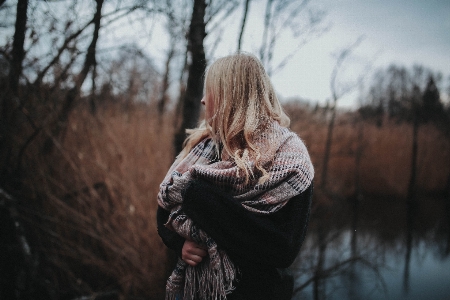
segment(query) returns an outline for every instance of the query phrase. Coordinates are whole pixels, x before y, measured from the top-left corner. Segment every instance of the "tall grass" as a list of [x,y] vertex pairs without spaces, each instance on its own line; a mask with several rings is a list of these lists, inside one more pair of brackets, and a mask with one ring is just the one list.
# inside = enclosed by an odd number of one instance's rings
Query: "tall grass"
[[[38,156],[37,151],[30,151],[27,168],[35,171],[26,179],[36,199],[40,199],[40,210],[30,215],[30,220],[40,227],[41,250],[67,281],[76,283],[75,287],[65,286],[68,290],[75,289],[78,294],[90,294],[107,290],[116,290],[122,295],[128,296],[139,295],[151,299],[161,299],[165,284],[166,264],[166,249],[158,237],[156,229],[156,197],[159,185],[173,158],[172,145],[173,128],[168,117],[161,121],[150,107],[137,105],[124,111],[118,106],[111,106],[101,111],[94,117],[84,109],[78,109],[71,115],[65,138],[50,157]],[[64,286],[60,279],[53,278],[52,286]],[[64,294],[61,288],[58,292]]]
[[[385,119],[382,126],[378,126],[373,122],[360,119],[356,113],[340,112],[333,133],[327,185],[330,190],[339,195],[345,197],[351,196],[355,191],[355,176],[359,177],[363,193],[370,195],[382,195],[402,198],[406,196],[411,169],[412,141],[412,126],[407,123],[400,123],[389,119]],[[419,192],[426,193],[444,192],[448,189],[447,182],[450,171],[450,140],[433,124],[420,125],[419,131],[417,188]],[[291,118],[291,127],[306,143],[316,169],[316,182],[320,182],[328,120],[326,112],[312,110],[294,103],[289,103],[286,107],[287,111]],[[356,166],[356,153],[361,150],[361,157],[360,164]],[[362,139],[359,138],[359,130],[362,130]]]
[[[29,149],[25,163],[28,174],[24,183],[29,189],[29,198],[35,200],[35,209],[24,208],[24,215],[33,226],[39,250],[46,258],[51,270],[46,279],[56,295],[55,299],[67,298],[71,295],[91,295],[105,291],[116,291],[124,300],[136,295],[148,299],[162,299],[168,268],[166,249],[157,234],[155,215],[157,206],[156,199],[159,184],[173,160],[172,142],[174,118],[170,113],[161,118],[151,106],[135,104],[124,109],[118,105],[111,105],[98,111],[94,117],[84,107],[79,107],[71,114],[65,137],[56,147],[51,155],[41,155],[40,148]],[[355,191],[355,178],[357,171],[363,193],[370,195],[394,195],[402,198],[406,193],[410,167],[412,129],[410,125],[386,121],[382,127],[360,120],[353,113],[341,113],[338,118],[334,132],[329,167],[328,189],[343,198],[351,196]],[[422,191],[443,191],[446,187],[446,180],[450,170],[450,144],[432,124],[420,128],[418,185]],[[285,106],[292,120],[291,128],[305,141],[316,169],[316,182],[320,180],[327,126],[327,113],[313,110],[290,102]],[[361,151],[361,161],[358,167],[355,158],[357,151]],[[324,199],[316,197],[317,205],[325,205]],[[362,139],[358,139],[358,128],[362,128]]]

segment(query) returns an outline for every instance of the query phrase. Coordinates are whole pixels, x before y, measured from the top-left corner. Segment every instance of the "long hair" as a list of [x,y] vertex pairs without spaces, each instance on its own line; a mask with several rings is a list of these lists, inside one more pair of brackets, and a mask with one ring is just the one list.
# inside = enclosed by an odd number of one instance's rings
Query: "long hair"
[[246,182],[254,175],[249,164],[250,159],[261,173],[263,178],[267,173],[259,162],[263,149],[259,149],[255,143],[256,135],[262,131],[269,123],[275,120],[282,126],[289,127],[290,120],[283,110],[268,76],[261,63],[254,55],[242,53],[219,58],[207,69],[205,78],[204,93],[212,101],[215,114],[208,120],[203,120],[197,129],[186,130],[189,135],[185,142],[185,146],[178,158],[184,157],[199,142],[209,135],[217,143],[222,158],[232,158],[236,164],[244,173]]

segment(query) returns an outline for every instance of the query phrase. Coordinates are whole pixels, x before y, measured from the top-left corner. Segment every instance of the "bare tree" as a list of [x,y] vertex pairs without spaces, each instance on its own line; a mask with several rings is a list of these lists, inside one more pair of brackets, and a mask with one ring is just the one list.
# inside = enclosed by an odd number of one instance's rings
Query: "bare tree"
[[125,108],[129,108],[134,103],[150,103],[159,97],[158,93],[159,83],[159,75],[149,56],[137,45],[122,46],[115,55],[98,63],[102,65],[102,72],[98,73],[97,83],[100,88],[99,94],[97,98],[98,105],[105,105],[109,102],[119,102],[124,104]]
[[17,9],[13,41],[8,78],[9,79],[7,93],[1,99],[1,109],[0,138],[1,144],[0,149],[0,153],[4,154],[2,159],[0,173],[0,178],[6,176],[8,166],[10,163],[12,155],[12,147],[11,143],[16,131],[16,124],[17,110],[20,106],[19,93],[19,81],[22,74],[23,62],[25,55],[24,45],[27,26],[27,22],[28,0],[19,0],[17,4]]
[[96,10],[93,19],[94,28],[91,42],[87,50],[84,61],[83,67],[77,75],[75,79],[75,84],[68,92],[58,116],[57,121],[52,128],[51,136],[45,144],[43,149],[44,153],[49,153],[53,147],[53,138],[58,138],[61,133],[65,130],[68,117],[80,92],[81,87],[83,84],[92,68],[96,63],[96,49],[99,36],[100,24],[101,24],[103,0],[96,0]]
[[446,134],[447,119],[435,79],[438,81],[443,77],[440,73],[436,73],[422,66],[416,65],[412,69],[391,65],[385,70],[378,71],[375,76],[367,96],[370,100],[364,109],[369,112],[371,106],[375,106],[375,109],[377,117],[382,116],[384,112],[392,119],[398,122],[409,122],[412,126],[412,130],[410,175],[408,184],[407,197],[408,202],[414,202],[414,197],[417,183],[418,155],[418,136],[421,124],[428,122],[434,123],[439,130],[443,129],[444,137]]
[[17,4],[17,13],[15,26],[15,30],[13,42],[11,65],[9,77],[9,84],[11,92],[17,97],[19,82],[19,78],[22,72],[22,63],[25,56],[24,44],[25,40],[25,35],[27,28],[27,20],[28,0],[19,0]]
[[168,51],[165,63],[165,72],[164,70],[161,86],[160,98],[158,100],[158,113],[160,117],[164,114],[166,105],[168,101],[168,97],[167,93],[169,88],[170,72],[170,65],[172,60],[175,55],[175,37],[174,39],[172,34],[171,36],[170,45]]
[[206,68],[206,61],[203,43],[206,33],[205,12],[207,5],[205,0],[195,0],[193,8],[192,15],[188,37],[189,43],[189,51],[191,58],[191,63],[189,69],[189,74],[186,91],[182,103],[182,116],[181,125],[176,132],[174,142],[175,152],[178,153],[181,151],[183,142],[186,136],[185,133],[186,128],[194,128],[197,124],[200,113],[200,101],[203,92],[202,83],[202,77]]
[[[269,75],[273,74],[283,68],[294,55],[309,39],[326,31],[326,27],[320,26],[324,18],[325,12],[311,8],[309,4],[311,0],[304,0],[300,1],[294,0],[267,0],[265,9],[263,30],[262,41],[259,50],[259,57],[266,69]],[[285,34],[289,32],[292,34],[293,40],[296,43],[291,52],[283,57],[275,66],[274,59],[277,42],[282,34]]]
[[339,99],[350,92],[358,86],[362,80],[364,75],[361,75],[356,81],[351,83],[344,86],[338,86],[337,82],[337,78],[340,70],[344,62],[354,50],[362,41],[362,37],[360,37],[355,43],[341,51],[338,57],[330,78],[330,88],[332,96],[331,117],[328,126],[325,149],[322,167],[321,182],[320,187],[324,189],[326,188],[327,175],[328,171],[328,165],[330,154],[332,142],[332,138],[336,115],[336,110],[337,104]]
[[208,39],[206,44],[207,52],[207,60],[215,57],[215,52],[221,44],[224,34],[228,29],[229,24],[226,20],[234,17],[234,12],[239,6],[241,2],[240,0],[210,0],[208,3],[208,8],[206,12],[206,19]]
[[[179,72],[178,83],[180,93],[178,99],[176,109],[175,127],[179,128],[181,125],[178,119],[182,119],[183,102],[187,88],[187,81],[189,77],[189,69],[192,62],[192,54],[190,50],[191,42],[189,35],[190,29],[189,23],[193,15],[186,15],[186,7],[191,7],[190,4],[195,5],[195,2],[182,0],[176,1],[171,1],[167,0],[160,8],[167,21],[165,25],[169,38],[169,45],[166,54],[165,64],[162,74],[160,93],[158,101],[158,111],[163,114],[168,101],[168,97],[167,93],[172,83],[173,74]],[[211,57],[222,36],[219,32],[225,24],[225,20],[230,17],[236,8],[239,1],[235,0],[211,0],[205,1],[206,5],[204,17],[205,31],[205,38],[208,30],[208,36],[214,38],[212,42],[212,46],[208,46],[204,41],[204,49],[209,48],[205,53],[205,60],[207,60],[206,53]],[[178,69],[170,66],[173,59],[182,59]]]
[[[59,48],[56,55],[53,58],[37,75],[33,85],[37,86],[40,85],[44,77],[51,68],[55,66],[60,59],[61,55],[66,51],[68,50],[69,46],[69,44],[77,38],[94,22],[94,18],[93,18],[78,30],[72,34],[65,38],[64,42],[63,43]],[[56,81],[55,84],[57,83]]]
[[244,10],[241,24],[240,28],[240,32],[238,40],[237,52],[240,52],[241,48],[242,39],[246,23],[248,13],[249,9],[249,5],[251,0],[245,0],[244,6]]
[[[160,91],[160,95],[158,101],[158,112],[161,117],[165,111],[166,106],[169,99],[168,94],[167,95],[171,81],[171,64],[173,59],[174,59],[182,53],[186,53],[186,28],[189,16],[185,12],[184,6],[187,3],[175,2],[167,0],[163,9],[166,20],[165,28],[169,36],[169,43],[166,56]],[[180,86],[184,85],[184,79],[183,75],[186,71],[187,64],[187,60],[185,59],[180,70],[180,78],[179,82]],[[179,7],[184,7],[180,12]]]

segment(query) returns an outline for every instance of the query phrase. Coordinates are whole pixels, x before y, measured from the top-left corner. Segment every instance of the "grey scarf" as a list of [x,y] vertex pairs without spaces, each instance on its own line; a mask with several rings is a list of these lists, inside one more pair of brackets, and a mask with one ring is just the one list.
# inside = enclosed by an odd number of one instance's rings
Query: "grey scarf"
[[[197,299],[226,299],[226,295],[233,291],[238,270],[225,252],[201,229],[197,227],[181,208],[183,200],[183,192],[193,178],[202,178],[219,187],[231,192],[233,198],[241,202],[242,206],[250,211],[260,214],[270,214],[276,212],[286,204],[289,199],[301,193],[311,184],[314,174],[314,169],[305,145],[297,135],[274,122],[259,135],[255,143],[262,153],[260,159],[264,167],[268,172],[268,178],[263,182],[259,182],[257,176],[253,176],[249,182],[245,182],[241,171],[231,159],[217,160],[215,143],[209,138],[204,139],[193,148],[187,156],[174,162],[160,186],[160,191],[158,195],[158,204],[163,208],[171,212],[168,220],[165,226],[185,238],[206,246],[208,250],[208,256],[203,259],[201,263],[194,267],[187,264],[180,258],[174,271],[167,281],[166,292],[166,299],[182,299],[186,300]],[[254,169],[253,158],[248,156],[248,165],[253,174],[258,174],[258,170]]]

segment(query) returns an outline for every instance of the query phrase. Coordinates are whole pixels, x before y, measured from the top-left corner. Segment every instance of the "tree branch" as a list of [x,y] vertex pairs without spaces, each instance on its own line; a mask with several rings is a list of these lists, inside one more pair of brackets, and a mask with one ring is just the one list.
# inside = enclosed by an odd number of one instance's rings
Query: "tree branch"
[[252,0],[246,0],[245,3],[243,16],[241,26],[240,35],[239,33],[238,43],[237,52],[240,52],[241,48],[241,44],[244,31],[246,23],[249,7],[250,1]]
[[41,83],[42,79],[48,71],[59,59],[62,54],[67,48],[69,43],[76,38],[90,25],[94,22],[95,18],[93,18],[84,26],[83,27],[66,38],[63,44],[59,49],[57,54],[50,62],[38,75],[36,79],[33,84],[35,85],[39,85]]

